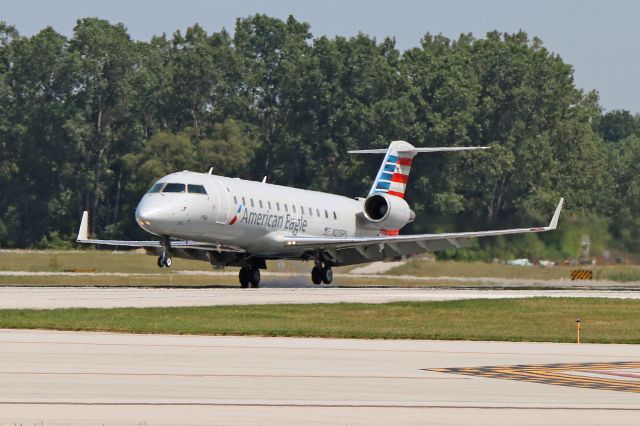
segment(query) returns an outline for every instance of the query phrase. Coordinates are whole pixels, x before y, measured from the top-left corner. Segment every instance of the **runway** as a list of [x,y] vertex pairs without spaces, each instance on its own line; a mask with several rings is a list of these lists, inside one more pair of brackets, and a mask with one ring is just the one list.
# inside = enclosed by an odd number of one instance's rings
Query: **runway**
[[[530,343],[356,340],[152,335],[131,335],[104,333],[0,330],[0,424],[42,424],[298,424],[302,423],[329,424],[521,424],[636,424],[640,415],[640,393],[633,391],[605,390],[546,383],[549,368],[572,375],[577,382],[599,381],[627,383],[632,390],[640,381],[640,345],[590,345]],[[532,382],[472,374],[472,369],[487,366],[493,366],[491,371],[526,373]]]
[[494,299],[540,297],[592,297],[634,299],[640,299],[640,291],[588,290],[565,289],[561,290],[536,290],[429,288],[366,287],[319,287],[242,289],[238,288],[136,288],[64,287],[12,287],[0,287],[0,309],[46,309],[80,307],[93,308],[195,306],[271,304],[340,303],[385,303],[399,301],[436,301],[470,299]]

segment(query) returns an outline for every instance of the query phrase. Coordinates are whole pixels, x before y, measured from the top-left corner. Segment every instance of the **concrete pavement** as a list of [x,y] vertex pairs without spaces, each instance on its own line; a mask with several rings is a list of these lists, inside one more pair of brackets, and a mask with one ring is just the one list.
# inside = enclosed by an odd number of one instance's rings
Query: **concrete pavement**
[[[356,340],[154,335],[134,335],[106,333],[0,330],[0,424],[303,424],[521,424],[637,424],[640,413],[640,393],[580,388],[438,372],[428,369],[529,364],[640,361],[639,345],[590,345],[531,343]],[[638,371],[628,371],[625,380],[637,380]]]
[[640,299],[640,291],[590,290],[565,289],[561,290],[532,290],[435,288],[333,287],[269,288],[251,289],[229,288],[189,288],[63,287],[0,287],[0,309],[18,309],[22,308],[45,309],[77,307],[96,308],[135,307],[204,306],[223,305],[332,303],[384,303],[398,301],[434,301],[472,299],[493,299],[539,297],[600,297],[609,298]]

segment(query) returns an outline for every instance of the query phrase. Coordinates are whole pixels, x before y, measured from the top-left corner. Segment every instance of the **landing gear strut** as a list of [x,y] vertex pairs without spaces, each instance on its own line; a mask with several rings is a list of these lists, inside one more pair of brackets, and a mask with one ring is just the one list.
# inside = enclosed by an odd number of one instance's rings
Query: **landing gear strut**
[[253,288],[258,288],[259,286],[261,276],[260,275],[260,270],[258,267],[250,266],[246,266],[240,268],[239,275],[239,280],[242,288],[247,288],[250,286]]
[[329,266],[320,262],[316,262],[316,266],[312,267],[311,276],[313,284],[318,285],[322,282],[322,283],[327,284],[331,284],[333,276],[332,268]]
[[157,261],[157,265],[161,268],[165,266],[170,268],[172,264],[172,259],[169,253],[170,251],[170,241],[168,237],[164,237],[161,241],[163,247],[162,254],[158,257]]

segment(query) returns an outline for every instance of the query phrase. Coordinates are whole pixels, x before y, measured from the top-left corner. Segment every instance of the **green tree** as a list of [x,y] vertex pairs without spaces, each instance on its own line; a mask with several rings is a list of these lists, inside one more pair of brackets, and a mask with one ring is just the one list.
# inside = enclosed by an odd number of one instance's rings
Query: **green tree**
[[614,110],[606,113],[594,121],[597,133],[606,141],[617,142],[630,136],[640,134],[640,124],[637,117],[634,117],[628,110]]
[[32,244],[51,232],[68,226],[67,222],[70,218],[70,205],[75,201],[69,187],[74,178],[73,166],[74,148],[65,138],[64,123],[72,107],[69,103],[70,88],[68,55],[66,51],[67,40],[51,28],[47,28],[30,38],[14,37],[3,53],[7,59],[8,66],[2,84],[5,93],[2,116],[10,124],[1,130],[3,143],[0,178],[5,189],[2,194],[2,206],[8,231],[7,238],[11,244],[21,245]]
[[[69,138],[81,148],[81,158],[80,173],[82,185],[79,189],[83,193],[84,207],[92,218],[90,232],[95,232],[98,223],[106,224],[113,222],[113,215],[109,213],[115,204],[110,197],[114,175],[112,164],[120,154],[134,149],[135,145],[140,143],[144,135],[144,129],[140,122],[140,117],[131,114],[130,103],[136,94],[132,85],[134,68],[136,62],[134,45],[122,24],[111,25],[108,21],[95,18],[80,19],[74,29],[74,35],[70,42],[69,50],[74,62],[74,77],[73,100],[78,112],[66,122]],[[106,203],[105,209],[101,207],[101,203]]]

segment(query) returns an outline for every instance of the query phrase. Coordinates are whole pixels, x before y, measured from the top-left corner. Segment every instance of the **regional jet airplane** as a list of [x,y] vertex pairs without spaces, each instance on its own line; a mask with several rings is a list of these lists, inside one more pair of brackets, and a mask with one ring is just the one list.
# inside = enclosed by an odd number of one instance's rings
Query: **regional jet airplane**
[[404,141],[393,141],[388,148],[350,151],[359,154],[386,154],[367,197],[351,199],[343,196],[252,181],[187,171],[170,174],[158,180],[142,198],[135,212],[136,221],[143,229],[159,238],[148,241],[101,240],[88,238],[88,212],[84,212],[76,241],[80,243],[144,248],[148,254],[158,255],[158,267],[171,267],[173,257],[206,260],[216,267],[240,266],[239,281],[243,288],[260,286],[260,269],[265,269],[267,259],[293,259],[314,261],[310,279],[315,284],[330,284],[333,278],[332,267],[377,261],[421,252],[463,247],[470,238],[549,231],[556,228],[563,201],[559,202],[549,226],[488,231],[429,234],[399,235],[399,230],[416,218],[404,197],[413,158],[417,153],[445,152],[483,149],[487,147],[441,147],[417,148]]

